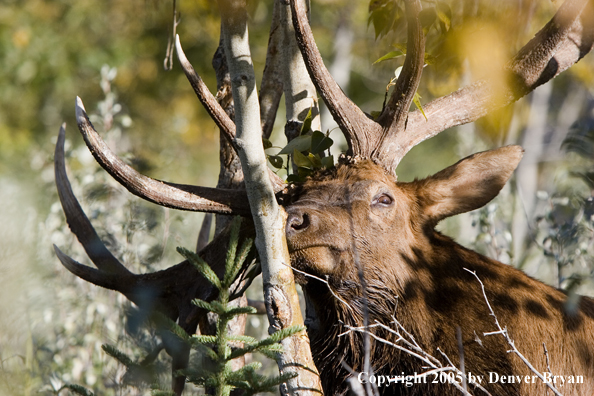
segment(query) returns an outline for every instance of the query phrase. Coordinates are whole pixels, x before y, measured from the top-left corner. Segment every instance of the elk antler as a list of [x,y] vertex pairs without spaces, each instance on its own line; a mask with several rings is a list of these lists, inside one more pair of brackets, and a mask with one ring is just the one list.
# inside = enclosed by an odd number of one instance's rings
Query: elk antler
[[448,128],[474,121],[495,109],[502,107],[515,101],[551,79],[578,61],[593,48],[594,40],[594,11],[585,9],[587,5],[594,9],[594,0],[566,0],[548,24],[527,44],[518,53],[507,68],[510,78],[504,93],[496,96],[492,81],[482,80],[467,87],[435,100],[424,106],[425,118],[420,111],[409,112],[411,102],[418,85],[424,60],[424,41],[418,15],[421,8],[418,0],[405,1],[408,26],[407,54],[400,77],[386,107],[376,121],[369,119],[344,93],[333,79],[324,65],[314,40],[304,5],[300,1],[291,0],[294,24],[299,46],[313,81],[348,142],[350,153],[373,159],[392,173],[406,153],[420,142]]
[[[189,334],[195,334],[199,319],[198,308],[190,302],[196,298],[210,302],[216,295],[214,288],[188,261],[184,261],[167,269],[153,273],[135,274],[129,271],[106,247],[98,236],[74,195],[66,173],[64,154],[65,129],[63,124],[60,130],[55,152],[55,178],[59,196],[69,227],[80,242],[97,269],[82,264],[69,257],[54,245],[54,249],[60,261],[71,273],[93,284],[120,292],[145,312],[157,311],[173,320],[179,319],[179,325]],[[220,233],[214,240],[200,251],[199,255],[208,263],[219,277],[223,275],[225,258],[229,236],[229,227]],[[173,367],[182,368],[186,366],[190,348],[184,346],[168,347],[166,342],[165,348],[173,360]],[[240,238],[253,237],[255,233],[250,222],[244,222]],[[174,386],[181,393],[185,377],[175,375]]]
[[121,184],[134,194],[142,198],[160,205],[183,210],[250,216],[250,211],[245,191],[220,189],[171,183],[165,182],[150,178],[139,173],[125,163],[112,152],[93,127],[85,111],[82,101],[77,96],[76,107],[76,112],[78,127],[89,149],[99,164]]
[[424,63],[424,51],[425,41],[421,25],[418,19],[418,15],[421,10],[420,0],[409,0],[405,2],[408,25],[407,34],[408,38],[406,58],[395,88],[385,108],[377,121],[372,120],[355,104],[349,99],[334,80],[325,66],[314,39],[303,2],[295,0],[291,0],[293,19],[298,44],[311,77],[327,106],[346,138],[349,145],[350,154],[371,158],[383,163],[387,168],[393,171],[398,163],[391,164],[384,159],[394,156],[383,142],[404,131],[408,112],[419,83]]
[[[147,306],[147,296],[151,296],[151,306],[155,305],[154,301],[160,301],[157,305],[159,309],[169,317],[176,317],[181,310],[178,305],[182,302],[181,296],[190,293],[197,293],[203,298],[207,298],[211,289],[210,284],[186,261],[157,273],[136,275],[129,271],[103,244],[73,193],[66,173],[64,155],[65,130],[63,125],[59,134],[55,152],[55,177],[59,196],[69,227],[82,245],[92,262],[96,265],[97,269],[80,264],[63,253],[55,246],[55,250],[63,265],[70,271],[81,278],[99,286],[118,291],[140,307]],[[200,253],[206,261],[213,264],[213,268],[218,275],[222,274],[223,268],[219,268],[216,264],[223,261],[225,249],[216,239],[212,243],[206,246]],[[184,301],[189,304],[189,300]]]
[[220,129],[222,133],[237,153],[237,148],[235,140],[236,128],[234,123],[209,90],[207,86],[196,72],[184,53],[179,39],[179,35],[176,35],[175,40],[176,51],[178,55],[178,59],[183,70],[186,76],[194,90],[198,98],[210,116],[215,122]]
[[[113,153],[95,130],[86,113],[81,99],[77,97],[76,104],[76,113],[78,127],[88,147],[98,163],[121,184],[134,194],[146,200],[164,206],[184,210],[226,214],[232,214],[251,217],[246,191],[242,190],[224,189],[171,183],[150,178],[139,173],[124,162]],[[179,37],[176,37],[176,47],[180,63],[198,98],[231,145],[237,151],[235,139],[235,125],[219,104],[190,64],[185,55],[179,41]],[[280,177],[270,170],[268,171],[275,193],[284,189],[284,183]]]
[[[176,49],[181,67],[193,88],[199,100],[220,129],[222,133],[229,142],[237,153],[236,134],[236,128],[235,124],[217,101],[190,63],[184,53],[178,36],[176,36]],[[265,115],[264,136],[269,138],[273,125],[273,120],[280,97],[278,88],[272,91],[272,95],[267,99],[272,102],[266,106],[267,111]],[[279,192],[285,188],[284,181],[269,168],[268,173],[274,189],[275,193]],[[280,90],[281,95],[283,90]]]
[[519,51],[507,68],[512,75],[513,83],[502,94],[499,86],[499,96],[495,97],[492,82],[487,80],[480,80],[469,86],[432,101],[423,107],[427,119],[418,111],[410,113],[407,131],[407,142],[400,142],[400,159],[414,146],[446,129],[474,121],[496,109],[512,103],[553,78],[576,63],[592,50],[594,43],[594,0],[566,0],[555,15],[537,35]]

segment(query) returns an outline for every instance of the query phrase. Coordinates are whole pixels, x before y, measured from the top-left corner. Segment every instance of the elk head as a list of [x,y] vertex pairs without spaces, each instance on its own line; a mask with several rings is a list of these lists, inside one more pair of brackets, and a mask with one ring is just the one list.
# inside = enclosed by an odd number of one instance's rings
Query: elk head
[[[341,279],[356,281],[358,271],[363,271],[366,278],[374,277],[378,283],[390,283],[392,291],[402,292],[416,271],[403,257],[413,257],[415,249],[425,251],[430,248],[435,225],[444,218],[479,208],[495,197],[511,175],[522,157],[523,150],[517,146],[510,146],[472,155],[430,177],[408,183],[399,182],[382,167],[366,159],[344,164],[318,177],[314,177],[295,189],[292,200],[287,209],[286,235],[293,264],[296,268],[321,278],[328,277],[330,284],[340,285]],[[305,285],[316,282],[300,276],[301,283]]]

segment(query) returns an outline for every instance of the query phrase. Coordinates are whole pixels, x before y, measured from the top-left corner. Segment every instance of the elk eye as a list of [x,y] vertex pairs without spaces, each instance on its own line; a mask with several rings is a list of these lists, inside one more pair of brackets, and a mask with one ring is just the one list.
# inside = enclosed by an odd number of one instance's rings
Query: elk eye
[[375,198],[372,202],[372,205],[378,205],[386,206],[391,205],[393,201],[392,197],[386,194],[381,194]]

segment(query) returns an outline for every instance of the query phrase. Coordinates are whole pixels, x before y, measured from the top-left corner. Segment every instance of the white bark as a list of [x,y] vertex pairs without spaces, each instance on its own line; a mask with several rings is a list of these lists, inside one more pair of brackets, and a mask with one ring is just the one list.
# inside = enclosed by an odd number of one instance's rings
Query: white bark
[[[309,110],[312,109],[312,122],[311,126],[312,130],[321,130],[321,126],[318,102],[316,90],[307,70],[296,41],[292,18],[291,10],[288,2],[281,0],[275,0],[275,7],[279,7],[280,11],[280,26],[283,30],[283,44],[281,47],[282,68],[284,72],[284,89],[286,109],[286,118],[288,123],[294,121],[303,122]],[[299,0],[308,7],[309,0]]]
[[[303,320],[300,310],[292,272],[287,266],[290,262],[285,236],[285,213],[276,201],[272,184],[269,177],[265,154],[263,149],[259,107],[254,73],[249,46],[245,0],[219,0],[219,6],[221,11],[225,52],[231,77],[233,95],[235,107],[236,141],[245,179],[246,187],[256,230],[256,246],[260,258],[268,316],[272,331],[294,325],[303,325]],[[281,387],[282,393],[297,394],[321,394],[321,385],[311,355],[307,335],[303,332],[283,341],[284,352],[278,359],[280,372],[296,372],[300,375],[286,384],[286,388]]]

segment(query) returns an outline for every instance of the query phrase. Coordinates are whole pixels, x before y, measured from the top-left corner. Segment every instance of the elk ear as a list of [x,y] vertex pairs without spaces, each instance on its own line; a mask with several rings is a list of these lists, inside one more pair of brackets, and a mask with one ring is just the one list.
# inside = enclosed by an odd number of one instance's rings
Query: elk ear
[[482,207],[496,196],[511,176],[521,159],[524,151],[520,146],[507,146],[497,149],[478,153],[465,158],[432,176],[418,182],[418,192],[425,214],[430,222],[435,224],[444,218],[476,209]]

